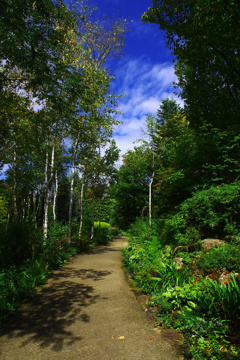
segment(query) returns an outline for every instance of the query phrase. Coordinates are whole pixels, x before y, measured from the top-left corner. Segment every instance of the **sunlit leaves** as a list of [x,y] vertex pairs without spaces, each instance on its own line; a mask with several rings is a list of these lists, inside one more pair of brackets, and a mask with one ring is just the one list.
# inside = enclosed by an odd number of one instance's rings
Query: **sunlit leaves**
[[[112,126],[118,122],[114,119],[116,103],[114,95],[109,92],[111,77],[108,71],[103,67],[109,57],[120,52],[124,35],[125,26],[121,19],[112,22],[105,18],[104,21],[94,19],[92,6],[86,0],[78,2],[79,7],[71,7],[61,0],[56,2],[51,0],[43,1],[25,0],[21,2],[13,0],[3,0],[0,5],[0,31],[2,35],[0,42],[0,103],[1,147],[4,163],[9,164],[8,179],[8,190],[10,202],[14,200],[24,218],[24,201],[30,209],[30,198],[34,202],[37,196],[43,200],[44,189],[48,188],[49,192],[54,190],[54,180],[66,172],[71,163],[79,169],[93,174],[95,178],[110,175],[112,163],[116,157],[116,149],[112,149],[104,159],[98,155],[99,149],[107,144],[112,133]],[[67,155],[70,142],[76,145],[76,139],[79,139],[71,159]],[[27,177],[28,183],[23,187]]]

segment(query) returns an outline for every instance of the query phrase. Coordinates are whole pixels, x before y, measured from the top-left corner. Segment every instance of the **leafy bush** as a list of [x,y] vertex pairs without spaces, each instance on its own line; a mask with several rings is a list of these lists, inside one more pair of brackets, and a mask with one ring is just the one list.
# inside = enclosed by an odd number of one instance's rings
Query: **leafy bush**
[[205,275],[209,274],[209,269],[221,270],[224,271],[226,270],[230,272],[240,273],[240,247],[236,245],[224,244],[210,249],[207,253],[202,253],[200,257],[198,262],[198,266],[204,271]]
[[41,241],[41,236],[40,234],[31,223],[9,223],[6,228],[6,224],[0,224],[0,231],[1,235],[0,240],[0,269],[7,268],[14,265],[15,266],[23,264],[26,260],[32,257],[37,250]]
[[123,250],[123,263],[137,283],[144,291],[150,294],[158,294],[164,291],[166,288],[175,286],[183,283],[188,279],[189,275],[188,269],[177,270],[175,265],[173,264],[169,248],[165,248],[163,249],[156,234],[156,223],[152,228],[146,223],[140,220],[130,227],[130,245]]
[[237,321],[238,325],[240,325],[240,286],[236,281],[233,275],[232,276],[231,281],[226,281],[225,285],[220,284],[216,281],[207,280],[205,283],[205,289],[203,293],[199,295],[199,301],[201,304],[201,308],[212,315],[221,317],[223,319],[227,319],[233,321]]
[[62,238],[66,239],[67,237],[68,229],[68,225],[65,225],[59,222],[55,222],[51,224],[50,225],[48,231],[48,237],[53,239],[53,238],[57,239],[58,238]]
[[[151,297],[151,303],[158,306],[159,311],[158,318],[159,323],[178,330],[184,335],[185,341],[185,355],[188,357],[201,360],[209,359],[225,360],[226,356],[237,360],[239,355],[237,347],[231,346],[229,339],[232,337],[236,339],[239,334],[239,322],[238,318],[239,310],[239,298],[240,294],[239,287],[235,281],[231,282],[225,287],[214,281],[197,277],[189,282],[180,286],[169,288],[164,293]],[[234,311],[230,310],[234,308]]]
[[105,244],[109,242],[111,240],[112,236],[109,223],[103,222],[97,221],[99,222],[94,222],[94,240],[95,240],[97,244]]
[[19,303],[33,294],[36,286],[43,284],[46,280],[49,274],[49,268],[47,263],[42,259],[35,259],[33,260],[28,260],[25,265],[23,265],[20,267],[12,266],[7,269],[0,271],[0,319],[6,316],[9,311],[14,311]]
[[213,237],[214,238],[222,238],[230,235],[233,236],[239,233],[240,227],[239,219],[240,213],[240,181],[232,184],[224,184],[217,186],[213,186],[209,189],[198,191],[190,198],[184,201],[178,208],[176,213],[170,216],[165,220],[162,232],[162,238],[165,243],[173,243],[177,245],[191,245],[198,246],[198,240],[201,238]]
[[60,266],[67,262],[67,261],[71,256],[76,255],[79,251],[79,244],[70,240],[65,239],[63,240],[56,238],[58,239],[53,239],[47,238],[45,244],[43,248],[43,256],[46,261],[52,266]]
[[110,224],[109,223],[97,221],[98,222],[94,222],[94,226],[95,230],[96,228],[107,229],[105,228],[109,229],[110,228]]
[[[161,229],[158,237],[158,228],[155,223],[152,229],[144,222],[138,221],[129,229],[129,246],[123,250],[123,263],[138,286],[151,295],[149,306],[154,306],[157,311],[157,321],[159,325],[178,330],[184,335],[184,341],[183,348],[186,359],[207,360],[225,360],[226,358],[239,359],[240,353],[238,348],[240,308],[240,286],[234,278],[230,281],[229,271],[238,271],[239,257],[239,250],[237,244],[232,245],[228,244],[212,249],[207,254],[200,251],[183,254],[185,266],[181,270],[177,270],[173,262],[171,246],[162,246],[163,233]],[[180,240],[185,244],[197,244],[200,235],[194,231],[194,226],[190,223],[189,228],[183,213],[180,212],[171,218],[167,225],[172,221],[171,236],[175,236],[175,246]],[[229,280],[222,284],[215,281],[225,268]],[[210,270],[214,266],[219,267],[219,271]],[[210,273],[211,278],[204,278]],[[193,270],[195,275],[189,275]]]

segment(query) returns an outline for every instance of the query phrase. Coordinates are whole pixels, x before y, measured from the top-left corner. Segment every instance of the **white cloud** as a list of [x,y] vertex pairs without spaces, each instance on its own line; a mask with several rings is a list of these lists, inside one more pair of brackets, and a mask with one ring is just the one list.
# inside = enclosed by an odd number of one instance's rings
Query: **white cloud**
[[153,64],[147,59],[144,57],[136,59],[132,59],[119,62],[119,66],[116,72],[116,79],[113,85],[113,90],[117,93],[123,93],[126,95],[118,100],[119,110],[123,112],[123,115],[118,115],[123,124],[116,129],[113,136],[117,143],[117,145],[121,150],[121,154],[124,154],[127,150],[132,149],[137,145],[133,142],[143,137],[142,129],[145,127],[145,122],[146,118],[149,113],[155,115],[158,108],[162,100],[168,97],[176,99],[182,106],[182,102],[174,93],[173,82],[176,81],[176,76],[174,73],[174,67],[171,63]]

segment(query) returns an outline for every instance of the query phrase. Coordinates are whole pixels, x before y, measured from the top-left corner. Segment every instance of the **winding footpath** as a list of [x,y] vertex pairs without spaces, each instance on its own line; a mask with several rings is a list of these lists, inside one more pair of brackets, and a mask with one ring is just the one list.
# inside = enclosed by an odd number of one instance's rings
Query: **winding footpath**
[[132,292],[124,274],[121,264],[121,248],[127,245],[125,238],[118,236],[109,245],[98,247],[86,253],[73,257],[68,264],[54,272],[52,278],[37,293],[34,298],[23,305],[19,310],[14,313],[1,325],[0,334],[0,360],[49,360],[53,359],[60,360],[179,360],[180,356],[177,352],[177,348],[155,331],[153,322],[148,318]]

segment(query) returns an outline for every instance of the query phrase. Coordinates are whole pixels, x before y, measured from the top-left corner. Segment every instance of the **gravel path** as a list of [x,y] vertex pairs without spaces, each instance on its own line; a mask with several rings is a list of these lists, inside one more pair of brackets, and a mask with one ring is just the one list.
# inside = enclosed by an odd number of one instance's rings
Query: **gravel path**
[[64,360],[180,360],[173,345],[154,330],[154,325],[146,315],[133,294],[126,279],[121,266],[121,248],[127,244],[124,237],[117,237],[109,245],[98,247],[89,252],[75,256],[67,265],[54,272],[53,276],[48,282],[36,295],[32,300],[26,303],[17,311],[10,316],[5,323],[1,325],[0,334],[0,360],[24,360],[28,359],[35,360],[53,359]]

